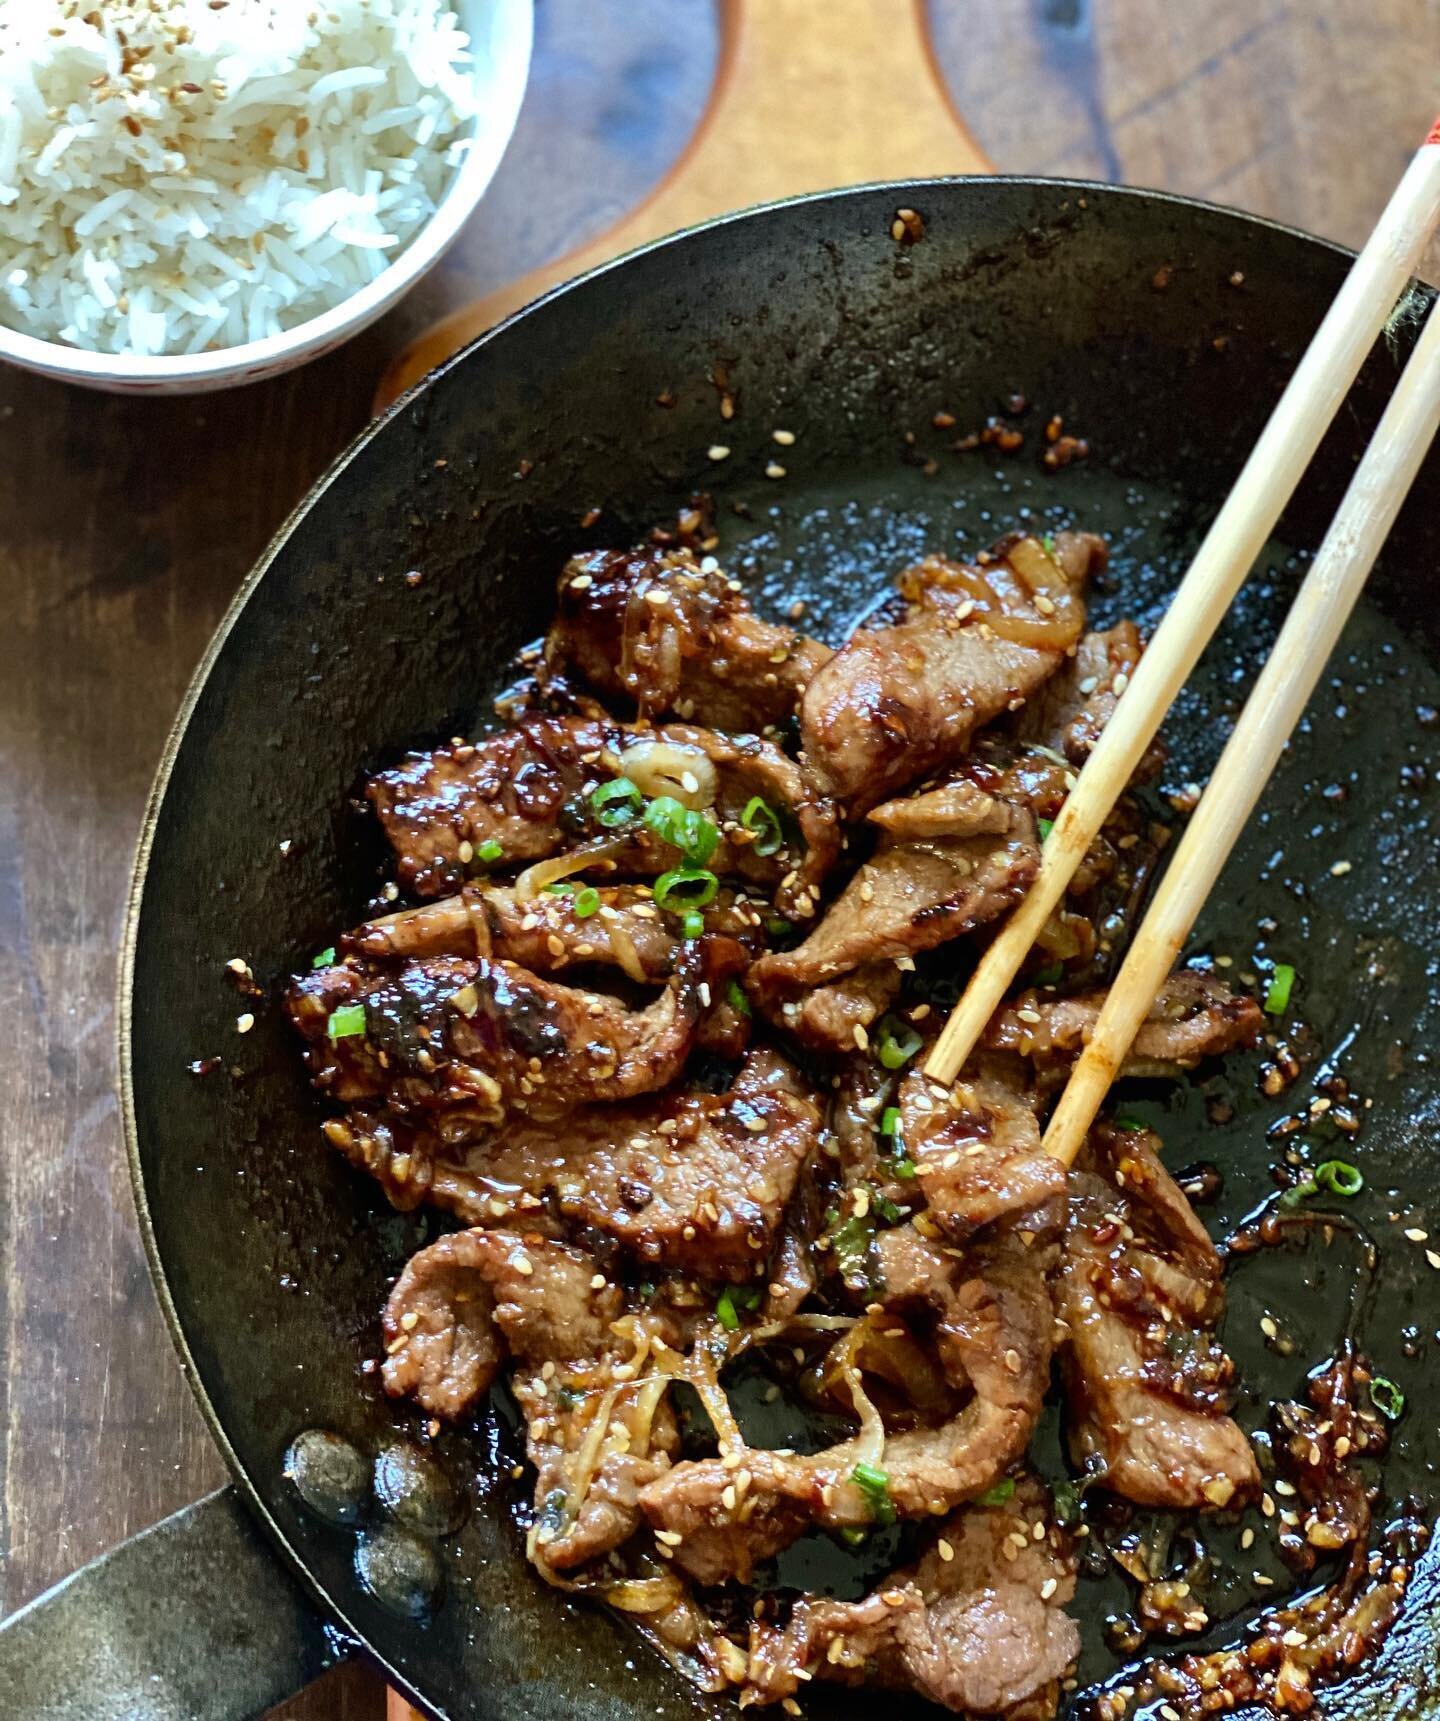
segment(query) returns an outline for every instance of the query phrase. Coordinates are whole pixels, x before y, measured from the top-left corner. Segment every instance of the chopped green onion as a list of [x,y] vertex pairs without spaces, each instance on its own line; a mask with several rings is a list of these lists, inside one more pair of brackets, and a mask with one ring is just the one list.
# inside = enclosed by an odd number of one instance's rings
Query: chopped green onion
[[888,1224],[895,1225],[908,1214],[908,1210],[903,1209],[878,1190],[872,1193],[871,1206],[876,1215]]
[[1406,1405],[1406,1394],[1393,1380],[1383,1376],[1376,1376],[1370,1381],[1369,1390],[1372,1403],[1388,1421],[1397,1421],[1403,1413]]
[[366,1028],[365,1011],[363,1004],[341,1005],[330,1014],[327,1030],[331,1041],[364,1034]]
[[752,1006],[747,996],[737,980],[731,980],[726,990],[726,1000],[730,1007],[742,1016],[748,1018],[752,1016]]
[[503,847],[498,840],[492,838],[482,842],[475,851],[477,858],[484,863],[492,864],[503,857]]
[[779,851],[783,844],[783,834],[778,815],[761,797],[755,796],[749,802],[742,813],[740,822],[746,830],[761,832],[752,848],[758,856],[770,856]]
[[643,823],[662,840],[679,849],[689,865],[703,866],[715,851],[719,841],[719,831],[713,821],[670,796],[661,796],[652,801],[644,814]]
[[703,915],[697,911],[687,911],[682,918],[682,936],[686,939],[697,939],[704,933],[705,923]]
[[907,1181],[915,1179],[917,1175],[917,1169],[915,1163],[906,1156],[895,1160],[892,1170],[898,1179]]
[[580,919],[589,918],[597,912],[600,906],[600,897],[598,889],[590,885],[579,890],[574,896],[573,905],[575,916]]
[[855,1466],[850,1477],[865,1497],[873,1520],[880,1524],[890,1524],[896,1520],[896,1511],[889,1492],[890,1480],[888,1473],[868,1464],[860,1463]]
[[1009,1501],[1017,1491],[1015,1479],[1007,1477],[977,1497],[977,1504],[989,1507],[999,1506]]
[[1114,1119],[1114,1126],[1118,1129],[1125,1131],[1143,1131],[1149,1127],[1143,1122],[1131,1117],[1122,1116]]
[[1358,1194],[1364,1186],[1364,1177],[1358,1167],[1342,1160],[1328,1160],[1319,1165],[1313,1175],[1316,1183],[1330,1190],[1333,1194],[1349,1199]]
[[779,917],[771,917],[766,919],[765,926],[768,933],[773,937],[783,937],[793,932],[794,928],[792,921]]
[[891,1137],[898,1137],[901,1129],[901,1119],[899,1107],[891,1106],[885,1109],[882,1115],[881,1128],[881,1135]]
[[1042,844],[1047,841],[1054,827],[1054,821],[1044,818],[1038,818],[1037,827]]
[[1072,1529],[1079,1523],[1081,1515],[1081,1502],[1079,1490],[1069,1478],[1063,1478],[1052,1485],[1051,1489],[1055,1521],[1061,1528]]
[[562,1385],[555,1391],[555,1401],[558,1407],[563,1410],[572,1409],[581,1402],[581,1394],[575,1389],[566,1385]]
[[653,890],[653,899],[660,908],[676,913],[703,908],[713,901],[718,891],[719,881],[714,873],[698,867],[686,866],[667,871],[656,880]]
[[1056,551],[1056,541],[1054,535],[1050,533],[1046,533],[1042,537],[1040,541],[1047,554],[1053,557]]
[[571,895],[575,893],[576,887],[571,881],[557,881],[544,887],[545,893],[561,896]]
[[312,960],[312,969],[320,969],[334,964],[336,959],[336,950],[334,946],[330,946],[318,953]]
[[838,1532],[842,1540],[849,1548],[857,1549],[865,1545],[868,1539],[868,1532],[862,1528],[847,1526],[842,1526]]
[[619,777],[596,788],[590,796],[590,806],[600,824],[607,829],[619,828],[634,821],[644,806],[644,797],[639,787],[627,778]]
[[869,1255],[874,1236],[874,1218],[867,1213],[866,1217],[850,1216],[831,1233],[831,1247],[845,1284],[859,1288],[868,1288],[870,1284]]
[[1288,1208],[1297,1206],[1304,1200],[1318,1192],[1319,1186],[1313,1176],[1306,1178],[1283,1191],[1280,1197],[1280,1204]]
[[1064,963],[1056,962],[1034,973],[1031,977],[1031,984],[1038,986],[1051,986],[1059,983],[1064,977]]
[[1282,1015],[1288,1008],[1296,973],[1293,965],[1281,963],[1275,966],[1264,997],[1264,1010],[1271,1015]]
[[715,1313],[723,1329],[732,1332],[738,1330],[741,1324],[739,1310],[753,1312],[760,1306],[760,1288],[753,1286],[727,1286],[717,1300]]
[[885,1068],[893,1070],[901,1068],[921,1047],[923,1042],[920,1034],[893,1016],[887,1015],[881,1022],[878,1049],[879,1060]]

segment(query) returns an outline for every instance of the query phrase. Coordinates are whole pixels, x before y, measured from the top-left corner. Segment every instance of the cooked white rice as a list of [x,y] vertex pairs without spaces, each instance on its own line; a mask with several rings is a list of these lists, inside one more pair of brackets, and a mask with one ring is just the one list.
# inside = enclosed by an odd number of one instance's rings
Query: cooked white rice
[[379,274],[431,215],[467,142],[460,134],[476,116],[466,36],[442,0],[144,0],[0,0],[0,321],[35,336],[109,354],[193,354],[274,335],[337,305]]

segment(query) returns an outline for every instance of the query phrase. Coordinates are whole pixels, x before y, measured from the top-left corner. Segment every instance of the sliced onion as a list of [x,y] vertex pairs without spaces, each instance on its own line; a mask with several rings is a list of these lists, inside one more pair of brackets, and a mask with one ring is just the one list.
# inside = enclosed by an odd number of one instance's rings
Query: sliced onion
[[514,883],[515,896],[520,902],[531,901],[550,884],[582,872],[597,862],[614,859],[624,852],[630,840],[628,835],[618,834],[597,839],[567,852],[538,862],[521,872]]
[[881,1468],[886,1441],[886,1432],[880,1413],[865,1391],[859,1369],[848,1358],[842,1365],[842,1374],[850,1391],[852,1403],[860,1424],[854,1447],[854,1466],[865,1465]]
[[641,741],[631,744],[618,759],[615,769],[637,785],[648,799],[669,795],[690,810],[700,810],[714,805],[719,791],[718,773],[713,762],[701,748],[664,741]]
[[634,982],[643,984],[648,979],[634,942],[623,924],[618,913],[614,919],[607,919],[605,923],[608,939],[621,970]]
[[671,1574],[665,1573],[654,1577],[624,1580],[611,1584],[602,1585],[600,1592],[609,1604],[626,1612],[640,1614],[660,1613],[685,1599],[685,1592],[678,1578]]

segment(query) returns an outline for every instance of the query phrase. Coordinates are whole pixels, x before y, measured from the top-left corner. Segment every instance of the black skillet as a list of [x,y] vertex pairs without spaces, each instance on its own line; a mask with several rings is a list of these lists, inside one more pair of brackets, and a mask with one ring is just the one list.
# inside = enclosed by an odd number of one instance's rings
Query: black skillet
[[[518,648],[543,631],[560,560],[583,543],[625,543],[703,488],[717,495],[724,557],[771,613],[804,596],[811,625],[837,639],[922,548],[978,547],[1017,521],[1076,522],[1108,532],[1115,554],[1093,613],[1154,618],[1343,276],[1346,253],[1283,227],[1173,197],[1074,183],[990,179],[880,185],[762,208],[668,240],[551,295],[477,343],[358,439],[296,513],[238,596],[201,668],[164,756],[138,863],[123,984],[125,1103],[138,1206],[160,1295],[182,1359],[237,1485],[88,1569],[0,1630],[0,1695],[17,1715],[256,1715],[335,1656],[359,1646],[437,1717],[734,1713],[688,1692],[615,1617],[550,1592],[526,1567],[514,1515],[526,1488],[507,1474],[515,1439],[501,1414],[429,1442],[366,1372],[388,1279],[435,1228],[425,1214],[397,1216],[319,1141],[321,1115],[273,1002],[286,974],[365,912],[384,857],[347,800],[362,768],[484,722]],[[1326,684],[1194,941],[1240,974],[1269,958],[1297,966],[1296,1015],[1372,1107],[1357,1149],[1369,1182],[1349,1210],[1382,1244],[1378,1280],[1360,1287],[1362,1339],[1410,1397],[1387,1470],[1383,1518],[1409,1494],[1434,1519],[1434,1271],[1388,1214],[1423,1215],[1434,1180],[1437,871],[1434,867],[1440,461],[1430,459]],[[370,1595],[356,1576],[386,1518],[373,1502],[359,1531],[318,1522],[282,1472],[289,1442],[316,1426],[342,1434],[368,1457],[393,1440],[422,1441],[469,1505],[459,1533],[404,1545],[424,1588],[432,1559],[444,1592],[425,1624]],[[1377,350],[1306,486],[1172,721],[1174,784],[1202,775],[1412,340],[1404,322]],[[1335,1350],[1356,1284],[1353,1253],[1318,1240],[1308,1249],[1246,1261],[1233,1274],[1229,1338],[1245,1367],[1249,1424]],[[1267,1100],[1256,1087],[1258,1057],[1178,1090],[1138,1089],[1123,1104],[1161,1124],[1171,1162],[1217,1161],[1226,1183],[1206,1215],[1218,1234],[1274,1190],[1266,1129],[1312,1090]],[[1322,1699],[1322,1713],[1344,1718],[1434,1711],[1440,1588],[1426,1561],[1382,1660]],[[1029,400],[1018,454],[950,448],[1019,391]],[[1100,1626],[1123,1592],[1108,1581],[1081,1585],[1089,1680],[1113,1673]],[[1044,420],[1056,413],[1092,447],[1088,460],[1051,475],[1040,464]],[[715,464],[717,364],[740,402]],[[251,963],[265,998],[239,997],[224,966],[236,955]],[[1255,1329],[1265,1307],[1294,1339],[1289,1356],[1265,1347]],[[783,480],[764,477],[776,426],[794,431]],[[919,244],[891,237],[898,206],[924,218]],[[813,1713],[841,1713],[844,1700],[816,1691]],[[244,1499],[280,1558],[248,1532]],[[1287,1142],[1324,1158],[1323,1132]],[[1243,1610],[1210,1640],[1241,1634]]]

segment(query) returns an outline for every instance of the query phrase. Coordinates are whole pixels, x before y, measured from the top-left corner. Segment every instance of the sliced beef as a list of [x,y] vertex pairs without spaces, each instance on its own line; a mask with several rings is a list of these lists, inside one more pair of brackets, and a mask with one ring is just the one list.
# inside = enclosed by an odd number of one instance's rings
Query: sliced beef
[[595,1561],[626,1542],[640,1525],[639,1494],[667,1471],[680,1442],[665,1375],[634,1379],[627,1371],[635,1366],[610,1355],[597,1360],[564,1364],[550,1374],[518,1372],[512,1386],[527,1423],[527,1455],[535,1471],[535,1521],[527,1539],[527,1552],[539,1571],[551,1580]]
[[532,1229],[582,1228],[641,1261],[734,1281],[748,1280],[772,1258],[802,1169],[818,1148],[822,1132],[822,1110],[794,1068],[771,1050],[751,1052],[724,1093],[679,1089],[633,1102],[582,1109],[544,1125],[514,1119],[504,1130],[473,1141],[446,1141],[434,1132],[408,1132],[361,1110],[326,1126],[327,1138],[357,1165],[381,1181],[394,1205],[406,1210],[424,1199],[474,1226],[525,1226]]
[[748,1279],[770,1257],[802,1168],[819,1146],[822,1113],[792,1066],[769,1050],[752,1052],[731,1087],[722,1094],[676,1091],[641,1103],[583,1110],[559,1126],[514,1128],[482,1154],[474,1154],[472,1203],[478,1211],[510,1211],[514,1205],[538,1201],[570,1223],[590,1228],[615,1241],[638,1260],[723,1279]]
[[[455,896],[425,903],[367,923],[344,937],[341,948],[375,960],[446,955],[504,958],[542,975],[589,964],[618,968],[635,982],[662,981],[672,974],[684,942],[675,919],[654,906],[651,887],[637,884],[606,885],[598,889],[599,906],[581,914],[575,899],[584,881],[524,899],[508,884],[471,883]],[[706,930],[754,942],[763,938],[764,914],[742,894],[726,889],[705,910]]]
[[[518,1114],[537,1121],[558,1118],[584,1104],[628,1099],[663,1088],[678,1075],[696,1039],[702,1016],[746,960],[742,948],[729,939],[706,937],[686,945],[670,981],[653,1004],[631,1011],[617,998],[547,981],[509,962],[433,957],[374,972],[346,965],[320,970],[293,983],[286,1005],[306,1044],[306,1059],[317,1087],[342,1102],[373,1108],[382,1100],[393,1118],[434,1129],[451,1142],[483,1135]],[[339,1009],[363,1012],[363,1030],[332,1037]]]
[[1040,856],[1034,821],[1027,811],[995,802],[1005,812],[1008,829],[1001,833],[900,839],[882,838],[872,858],[862,865],[811,935],[795,948],[763,957],[751,968],[746,985],[767,1015],[856,969],[883,964],[938,946],[994,919],[1018,902],[1038,871]]
[[[1179,971],[1168,979],[1140,1028],[1122,1069],[1125,1075],[1157,1075],[1192,1068],[1203,1059],[1256,1043],[1265,1021],[1253,997],[1233,994],[1223,982],[1197,971]],[[984,1052],[1015,1055],[1032,1067],[1043,1084],[1062,1082],[1092,1033],[1104,1001],[1103,991],[1059,998],[1028,991],[994,1016],[980,1044]]]
[[795,1037],[804,1045],[820,1052],[849,1053],[868,1036],[869,1029],[888,1009],[900,990],[903,975],[893,962],[885,961],[865,964],[836,981],[787,997],[780,986],[762,986],[758,1002],[764,1014]]
[[857,1437],[807,1457],[745,1446],[715,1459],[681,1462],[642,1495],[641,1506],[651,1526],[679,1539],[673,1547],[675,1561],[703,1584],[734,1576],[747,1582],[754,1564],[789,1544],[811,1522],[838,1529],[863,1527],[874,1521],[872,1498],[853,1476],[864,1454],[886,1474],[889,1504],[901,1519],[941,1514],[992,1487],[1025,1450],[1048,1381],[1053,1319],[1046,1278],[1058,1215],[1036,1215],[1028,1244],[1013,1234],[964,1258],[925,1240],[909,1225],[885,1232],[877,1239],[886,1308],[923,1308],[934,1319],[936,1352],[949,1381],[971,1395],[956,1417],[939,1427],[887,1434],[877,1455]]
[[1209,1235],[1155,1155],[1156,1140],[1145,1132],[1100,1129],[1093,1132],[1080,1168],[1072,1174],[1069,1221],[1058,1288],[1059,1308],[1070,1338],[1062,1359],[1069,1409],[1069,1437],[1076,1462],[1100,1475],[1106,1486],[1139,1504],[1184,1509],[1237,1504],[1257,1491],[1260,1478],[1250,1446],[1227,1412],[1234,1389],[1234,1367],[1213,1336],[1223,1305],[1220,1261]]
[[632,700],[642,716],[674,715],[728,731],[756,731],[791,717],[812,674],[831,654],[828,648],[788,627],[768,623],[753,614],[737,582],[728,578],[711,556],[698,560],[690,549],[647,545],[627,551],[601,550],[578,555],[567,564],[559,582],[556,616],[546,640],[542,678],[552,684],[558,675],[574,673],[599,694]]
[[597,1355],[610,1346],[610,1324],[622,1313],[622,1298],[615,1286],[594,1287],[595,1262],[580,1252],[553,1241],[506,1231],[469,1230],[448,1235],[411,1257],[387,1301],[382,1323],[386,1354],[381,1378],[391,1396],[412,1396],[429,1412],[454,1418],[471,1409],[488,1388],[505,1354],[545,1363]]
[[[456,892],[474,863],[508,866],[568,854],[585,854],[593,869],[637,877],[665,873],[681,862],[680,853],[636,818],[613,825],[628,809],[620,802],[596,810],[590,797],[605,783],[627,776],[648,796],[672,795],[718,824],[720,839],[706,865],[718,875],[739,877],[772,895],[782,913],[801,920],[813,916],[821,883],[839,853],[841,837],[836,811],[780,749],[754,735],[726,736],[694,726],[625,726],[582,717],[528,716],[492,737],[418,754],[372,779],[367,791],[396,854],[400,884],[426,898]],[[750,810],[758,799],[778,821],[778,832]],[[489,842],[499,846],[496,861],[486,863],[481,852]]]
[[509,728],[472,743],[459,742],[407,757],[400,765],[374,776],[365,789],[397,858],[400,885],[423,896],[439,896],[458,889],[476,853],[487,843],[498,843],[507,865],[537,861],[583,840],[586,830],[583,792],[604,779],[597,765],[604,750],[622,748],[625,737],[620,725],[602,720],[528,715]]
[[449,1235],[412,1258],[391,1294],[384,1315],[384,1385],[393,1396],[412,1395],[430,1413],[454,1418],[474,1409],[507,1353],[518,1366],[512,1385],[527,1422],[527,1452],[536,1471],[536,1521],[529,1538],[529,1553],[542,1572],[557,1575],[593,1560],[625,1542],[639,1524],[637,1497],[668,1468],[679,1434],[667,1399],[668,1377],[646,1377],[630,1355],[645,1356],[656,1335],[623,1316],[624,1298],[586,1253],[538,1236],[502,1230],[470,1230]]
[[[1073,658],[1030,700],[1015,722],[1014,733],[1020,741],[1045,746],[1079,767],[1094,748],[1143,652],[1139,632],[1133,622],[1123,621],[1105,632],[1089,632],[1080,640]],[[1164,750],[1157,742],[1147,754],[1137,777],[1143,780],[1151,776],[1163,765]]]
[[752,1625],[747,1683],[757,1701],[781,1700],[812,1678],[911,1690],[931,1702],[964,1714],[1041,1718],[1054,1714],[1061,1681],[1081,1648],[1078,1629],[1063,1610],[1074,1594],[1076,1562],[1070,1536],[1051,1519],[1048,1494],[1033,1477],[1025,1477],[1002,1505],[964,1507],[941,1523],[933,1546],[916,1565],[895,1571],[874,1593],[855,1603],[803,1596],[785,1626]]
[[952,1241],[965,1242],[983,1228],[1065,1197],[1065,1169],[1044,1152],[1033,1098],[1012,1089],[993,1076],[963,1077],[947,1090],[916,1071],[906,1076],[899,1089],[900,1146],[913,1165],[932,1218]]
[[906,618],[892,626],[859,630],[811,679],[800,708],[804,757],[826,791],[858,808],[869,806],[965,755],[978,728],[1006,711],[1016,711],[1060,667],[1083,633],[1085,583],[1106,558],[1102,540],[1085,533],[1061,533],[1050,550],[1034,537],[1010,537],[971,566],[931,557],[901,578]]

